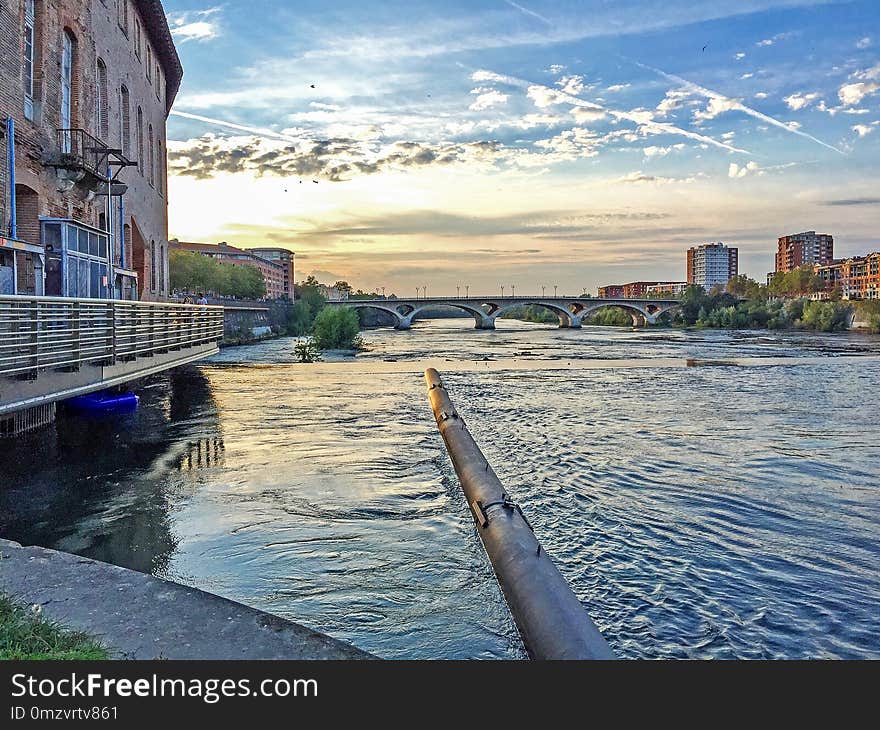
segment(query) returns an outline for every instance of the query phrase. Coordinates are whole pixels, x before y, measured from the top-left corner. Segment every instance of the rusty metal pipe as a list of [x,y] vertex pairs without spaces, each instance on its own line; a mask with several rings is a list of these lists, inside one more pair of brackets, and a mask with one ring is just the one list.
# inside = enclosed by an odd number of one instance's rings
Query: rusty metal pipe
[[528,654],[533,659],[615,659],[611,649],[537,539],[520,508],[512,501],[455,409],[437,371],[431,367],[425,374],[432,409],[479,533]]

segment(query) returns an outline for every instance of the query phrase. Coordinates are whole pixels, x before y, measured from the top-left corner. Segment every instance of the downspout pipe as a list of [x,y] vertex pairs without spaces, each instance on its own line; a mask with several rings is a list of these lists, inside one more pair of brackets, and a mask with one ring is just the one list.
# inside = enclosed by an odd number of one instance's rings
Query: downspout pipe
[[429,397],[436,421],[457,474],[479,534],[529,656],[537,660],[606,660],[615,658],[608,644],[537,539],[523,512],[511,499],[469,432],[461,416],[457,413],[437,371],[431,367],[425,374]]
[[17,238],[16,188],[15,167],[15,135],[14,120],[11,116],[6,119],[6,127],[8,158],[8,176],[10,191],[9,195],[10,205],[9,232],[9,237],[15,241]]

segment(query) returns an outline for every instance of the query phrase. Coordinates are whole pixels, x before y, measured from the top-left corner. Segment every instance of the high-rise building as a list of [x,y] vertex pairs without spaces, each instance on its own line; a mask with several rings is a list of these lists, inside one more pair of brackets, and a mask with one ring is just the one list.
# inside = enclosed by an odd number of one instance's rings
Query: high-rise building
[[833,236],[828,234],[818,234],[814,231],[799,233],[778,238],[778,248],[775,259],[775,273],[786,273],[807,264],[816,265],[823,265],[831,263],[834,259],[833,242]]
[[738,249],[717,242],[695,246],[688,249],[687,254],[687,283],[701,286],[708,291],[716,286],[725,286],[730,279],[738,275]]

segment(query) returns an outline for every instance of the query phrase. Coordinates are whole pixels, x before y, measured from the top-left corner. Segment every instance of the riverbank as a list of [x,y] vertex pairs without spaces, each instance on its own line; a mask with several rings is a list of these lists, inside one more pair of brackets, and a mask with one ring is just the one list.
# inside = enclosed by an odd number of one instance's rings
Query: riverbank
[[81,632],[71,632],[58,624],[47,620],[42,614],[42,606],[27,607],[0,593],[0,661],[21,660],[101,660],[109,658],[107,650],[95,640]]
[[112,659],[258,659],[370,659],[370,655],[350,645],[295,623],[203,591],[116,566],[67,553],[38,547],[23,547],[17,543],[0,539],[0,592],[22,605],[35,606],[43,618],[79,634],[79,651],[96,651],[100,642]]

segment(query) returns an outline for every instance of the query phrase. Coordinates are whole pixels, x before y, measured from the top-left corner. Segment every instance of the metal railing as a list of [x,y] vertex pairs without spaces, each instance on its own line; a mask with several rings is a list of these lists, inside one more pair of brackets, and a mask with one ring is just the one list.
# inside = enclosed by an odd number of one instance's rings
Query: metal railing
[[41,370],[64,369],[77,370],[86,364],[107,365],[196,346],[219,342],[224,335],[224,307],[108,300],[38,297],[0,296],[0,376],[16,376],[35,377]]

